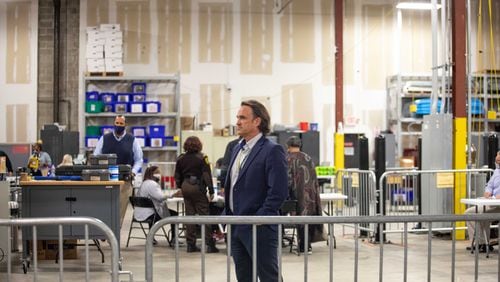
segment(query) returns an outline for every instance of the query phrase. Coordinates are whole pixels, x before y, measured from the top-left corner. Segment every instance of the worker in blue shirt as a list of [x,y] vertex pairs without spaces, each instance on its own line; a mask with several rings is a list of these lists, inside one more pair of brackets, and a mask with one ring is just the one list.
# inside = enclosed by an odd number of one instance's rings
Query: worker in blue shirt
[[[500,199],[500,151],[498,151],[495,160],[496,168],[492,176],[485,187],[484,198]],[[479,252],[487,252],[488,247],[490,251],[494,248],[488,245],[490,237],[490,221],[481,221],[478,229],[477,240],[477,244]],[[476,213],[476,208],[478,213],[500,213],[500,206],[485,206],[485,209],[474,206],[469,208],[465,212],[465,214],[469,214]],[[472,221],[467,222],[469,240],[473,241],[475,237],[474,236],[475,226],[476,222]],[[471,246],[466,249],[471,249]]]
[[[94,155],[105,154],[117,154],[117,164],[127,164],[132,166],[132,176],[135,176],[141,168],[143,163],[143,153],[140,145],[133,135],[125,131],[126,121],[124,115],[118,115],[115,119],[113,132],[105,134],[99,139],[94,151]],[[126,181],[124,185],[121,186],[120,191],[120,209],[121,223],[125,215],[128,203],[128,199],[132,194],[132,185],[131,181]]]
[[94,151],[94,155],[105,154],[117,154],[117,164],[127,164],[131,165],[133,175],[137,174],[141,168],[143,163],[143,154],[141,146],[134,136],[126,132],[125,128],[126,126],[126,121],[124,115],[118,115],[115,119],[113,132],[105,134],[99,139]]

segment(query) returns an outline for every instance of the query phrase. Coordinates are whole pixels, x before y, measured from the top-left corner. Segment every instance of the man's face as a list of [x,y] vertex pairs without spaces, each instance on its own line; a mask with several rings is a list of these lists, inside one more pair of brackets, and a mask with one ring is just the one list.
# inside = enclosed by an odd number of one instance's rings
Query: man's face
[[241,106],[238,112],[237,117],[237,123],[236,121],[237,131],[238,135],[246,139],[252,138],[260,132],[258,126],[260,125],[261,119],[258,117],[254,117],[252,109],[248,106]]
[[496,165],[499,166],[500,164],[500,154],[497,154],[495,160]]
[[115,120],[114,125],[117,126],[126,126],[125,118],[123,117],[116,117]]

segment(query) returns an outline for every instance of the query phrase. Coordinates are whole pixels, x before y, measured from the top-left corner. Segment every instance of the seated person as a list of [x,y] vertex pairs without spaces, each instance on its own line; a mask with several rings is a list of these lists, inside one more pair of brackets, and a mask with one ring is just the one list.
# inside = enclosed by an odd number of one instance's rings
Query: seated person
[[45,172],[45,177],[52,164],[52,162],[51,158],[47,152],[42,151],[42,145],[41,141],[39,141],[33,145],[33,153],[28,162],[28,168],[30,173],[35,176],[42,176],[44,173],[41,172]]
[[73,164],[73,159],[71,155],[67,154],[64,154],[62,162],[56,167],[67,166],[72,166]]
[[[492,176],[488,182],[485,189],[484,196],[486,198],[493,198],[500,199],[500,150],[495,157],[496,168]],[[494,250],[492,246],[487,246],[486,242],[489,242],[490,236],[490,221],[484,221],[480,223],[478,229],[477,240],[477,244],[479,247],[479,252],[486,252],[488,247],[490,250]],[[481,207],[477,211],[479,213],[500,213],[500,206],[486,206],[484,211]],[[472,221],[467,222],[469,240],[473,242],[475,237],[474,236],[475,226],[476,222]],[[465,214],[469,214],[476,213],[476,208],[478,207],[474,206],[469,208],[465,212]],[[468,249],[472,249],[469,246]]]
[[[149,220],[150,229],[152,225],[163,218],[169,216],[177,216],[178,214],[175,210],[168,209],[166,201],[168,196],[162,193],[159,183],[161,179],[161,172],[158,166],[149,166],[146,170],[143,177],[143,181],[135,196],[140,197],[145,197],[151,199],[155,207],[154,209],[137,207],[134,210],[134,218],[140,221]],[[170,244],[175,241],[175,224],[171,224],[171,231],[172,237],[170,240]]]
[[10,160],[8,156],[4,151],[0,150],[0,157],[5,157],[5,161],[6,169],[7,174],[12,175],[13,171],[12,165]]

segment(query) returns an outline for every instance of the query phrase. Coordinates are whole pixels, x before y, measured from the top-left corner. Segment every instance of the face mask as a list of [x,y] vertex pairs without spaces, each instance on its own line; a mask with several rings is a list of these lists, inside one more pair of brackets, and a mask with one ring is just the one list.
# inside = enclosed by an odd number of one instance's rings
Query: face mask
[[125,126],[119,126],[115,125],[114,128],[115,133],[121,135],[124,131],[125,130]]
[[153,180],[157,182],[160,182],[161,178],[161,174],[153,174]]

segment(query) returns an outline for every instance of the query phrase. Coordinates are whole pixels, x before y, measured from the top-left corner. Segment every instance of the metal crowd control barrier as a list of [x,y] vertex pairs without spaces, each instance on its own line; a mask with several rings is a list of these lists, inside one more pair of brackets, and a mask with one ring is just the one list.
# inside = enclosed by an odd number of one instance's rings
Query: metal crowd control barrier
[[[379,180],[379,190],[377,190],[383,200],[378,203],[382,215],[402,216],[405,215],[432,215],[453,214],[454,208],[454,193],[456,187],[462,187],[466,188],[466,195],[462,196],[468,198],[473,198],[482,196],[488,178],[494,171],[486,167],[486,169],[430,170],[410,170],[406,169],[389,171],[384,172]],[[384,229],[384,233],[395,232],[402,232],[403,228],[402,224],[387,224]],[[441,224],[433,229],[436,231],[448,231],[452,228],[446,224]],[[418,222],[409,228],[427,230]]]
[[[345,217],[319,216],[192,216],[164,218],[153,226],[147,235],[145,251],[145,279],[149,282],[153,281],[153,237],[163,225],[175,224],[178,231],[178,224],[201,224],[201,245],[205,246],[204,228],[205,224],[227,224],[228,245],[227,254],[231,253],[231,226],[242,224],[252,225],[253,232],[252,236],[253,244],[252,254],[253,260],[253,270],[252,281],[257,281],[256,262],[256,247],[257,241],[256,226],[263,224],[279,224],[278,236],[281,236],[281,224],[305,224],[305,242],[309,240],[307,231],[310,224],[326,224],[330,226],[334,224],[353,224],[357,232],[360,225],[373,223],[379,225],[390,223],[404,223],[403,234],[404,238],[403,245],[403,281],[408,281],[408,223],[417,222],[423,222],[428,223],[429,227],[427,239],[427,281],[431,281],[432,259],[432,241],[433,223],[452,222],[452,231],[455,231],[455,223],[461,221],[494,221],[500,218],[500,214],[486,213],[484,214],[460,215],[407,216],[367,216]],[[354,236],[354,254],[353,277],[354,281],[358,281],[359,267],[359,239],[355,231]],[[379,232],[380,239],[379,248],[379,267],[378,271],[379,281],[384,281],[384,243],[382,239],[383,233]],[[451,281],[456,281],[456,242],[454,234],[452,238],[450,263],[451,271]],[[179,282],[179,245],[176,236],[175,249],[175,280]],[[334,261],[333,250],[333,245],[329,244],[329,281],[333,281],[333,265]],[[201,258],[201,281],[205,281],[205,251],[202,247]],[[475,256],[474,280],[479,281],[479,268],[478,253],[476,247]],[[230,282],[231,274],[231,258],[227,255],[226,264],[226,280]],[[304,251],[304,281],[308,281],[308,253]],[[279,273],[282,273],[282,251],[281,240],[278,240]],[[497,276],[500,277],[500,256],[498,256],[497,269]],[[392,261],[389,266],[395,267]],[[333,234],[328,239],[333,240]]]
[[[119,274],[125,274],[129,276],[129,280],[133,281],[132,273],[128,271],[119,271],[120,260],[119,257],[119,247],[118,242],[113,232],[105,223],[98,219],[89,217],[53,217],[49,218],[39,218],[19,219],[5,220],[0,218],[0,226],[7,226],[7,234],[11,234],[11,228],[14,226],[32,226],[33,238],[33,254],[34,276],[34,281],[37,281],[38,277],[37,240],[37,226],[57,225],[59,233],[58,249],[63,251],[63,225],[84,225],[85,231],[85,280],[90,282],[89,263],[89,225],[97,228],[104,233],[111,248],[111,270],[110,268],[111,281],[118,282]],[[7,239],[7,276],[9,281],[11,276],[11,241]],[[59,251],[59,280],[64,282],[64,261],[63,252]]]
[[[347,196],[347,199],[342,202],[336,202],[336,216],[368,216],[376,214],[376,177],[374,172],[369,170],[347,169],[337,170],[335,181],[335,188],[336,192],[341,193]],[[358,226],[360,233],[367,236],[367,232],[375,232],[376,225],[372,224],[366,224]],[[354,227],[354,225],[347,224],[343,226],[343,235],[345,235],[345,227]]]

